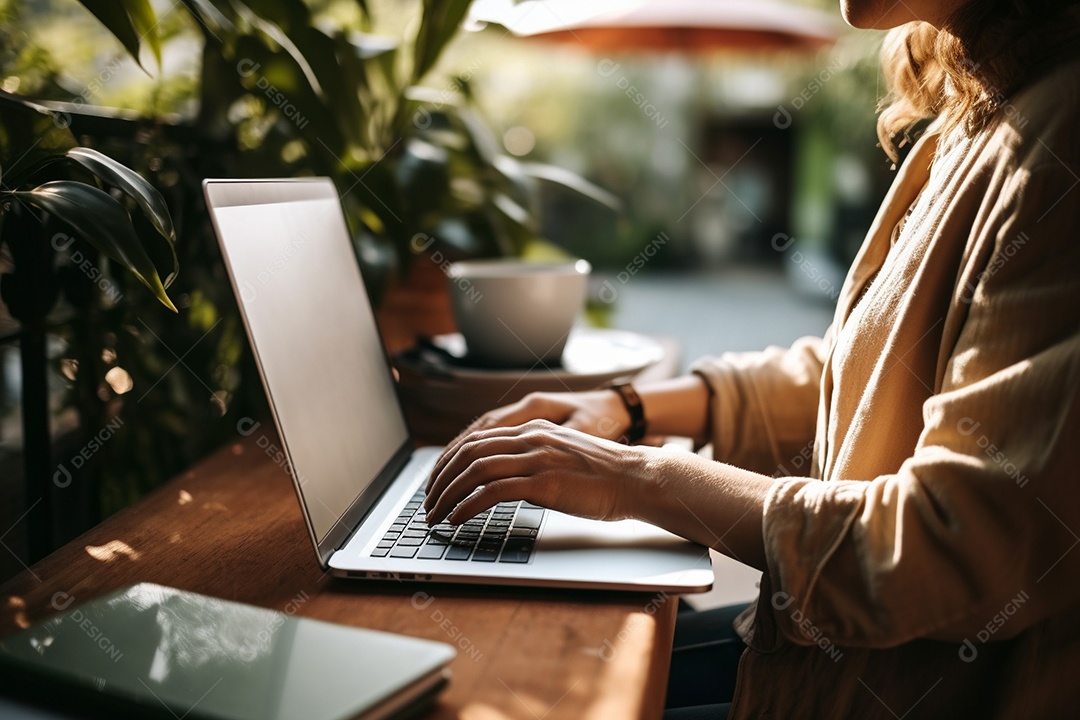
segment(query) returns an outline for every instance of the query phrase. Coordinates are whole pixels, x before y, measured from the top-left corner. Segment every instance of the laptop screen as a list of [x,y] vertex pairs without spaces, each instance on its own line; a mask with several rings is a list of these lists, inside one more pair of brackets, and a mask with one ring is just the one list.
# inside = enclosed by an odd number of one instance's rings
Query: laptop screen
[[295,476],[304,509],[317,542],[321,541],[408,440],[408,433],[334,185],[327,180],[317,181],[208,182],[206,189],[211,211],[281,436],[294,468],[284,468]]

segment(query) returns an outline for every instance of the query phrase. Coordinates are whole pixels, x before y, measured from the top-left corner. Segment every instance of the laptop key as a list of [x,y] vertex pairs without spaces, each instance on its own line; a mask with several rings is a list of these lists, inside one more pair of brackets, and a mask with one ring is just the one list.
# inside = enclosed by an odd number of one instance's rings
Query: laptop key
[[536,538],[538,535],[538,528],[515,527],[511,529],[509,534],[511,538]]
[[529,559],[534,546],[534,541],[525,539],[512,539],[506,543],[500,558],[500,562],[511,563],[526,563]]
[[518,512],[514,522],[514,527],[539,528],[543,515],[543,510],[539,509],[534,509],[522,508]]
[[439,544],[432,544],[430,543],[422,547],[417,557],[419,559],[432,559],[436,560],[441,559],[448,546]]
[[397,545],[390,552],[390,557],[397,558],[414,558],[419,547]]
[[445,557],[446,560],[467,560],[472,553],[472,549],[470,546],[450,545],[447,550]]
[[377,547],[371,551],[370,556],[373,557],[386,557],[389,553],[391,548],[387,547]]
[[406,537],[400,538],[397,542],[397,546],[400,547],[405,546],[418,547],[422,545],[424,541],[424,535],[419,537]]
[[496,545],[491,546],[483,545],[478,545],[475,552],[474,552],[472,560],[478,562],[494,562],[498,556],[499,552],[499,547]]

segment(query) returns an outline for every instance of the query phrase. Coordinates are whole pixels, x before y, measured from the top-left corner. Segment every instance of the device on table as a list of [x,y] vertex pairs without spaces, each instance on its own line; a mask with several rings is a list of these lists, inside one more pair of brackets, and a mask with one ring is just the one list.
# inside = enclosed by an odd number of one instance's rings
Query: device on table
[[71,608],[0,641],[0,675],[6,696],[37,706],[44,705],[81,718],[189,718],[193,720],[379,720],[412,716],[427,706],[448,680],[447,666],[456,651],[447,644],[324,622],[144,582],[82,604]]
[[[273,180],[205,180],[203,191],[271,407],[287,464],[321,568],[341,577],[694,593],[710,589],[713,579],[709,550],[636,519],[602,523],[520,503],[505,503],[458,528],[446,524],[429,529],[421,505],[423,487],[441,449],[413,447],[335,187],[328,178]],[[243,432],[261,432],[251,425]]]

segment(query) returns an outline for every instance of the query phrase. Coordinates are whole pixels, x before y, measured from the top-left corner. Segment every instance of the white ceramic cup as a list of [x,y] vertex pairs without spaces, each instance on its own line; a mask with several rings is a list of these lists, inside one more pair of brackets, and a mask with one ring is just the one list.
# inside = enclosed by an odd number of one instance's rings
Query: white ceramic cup
[[517,259],[500,259],[455,262],[449,267],[448,278],[454,316],[467,345],[469,358],[481,364],[506,367],[531,367],[539,362],[554,363],[560,359],[570,330],[583,310],[591,267],[586,260],[571,260],[556,262],[533,262]]

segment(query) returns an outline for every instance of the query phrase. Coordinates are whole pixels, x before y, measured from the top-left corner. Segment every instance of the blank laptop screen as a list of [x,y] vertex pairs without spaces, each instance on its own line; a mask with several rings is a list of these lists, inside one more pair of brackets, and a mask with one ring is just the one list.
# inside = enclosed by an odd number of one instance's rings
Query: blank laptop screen
[[329,182],[269,183],[222,184],[208,186],[220,240],[235,283],[281,434],[292,460],[305,507],[317,540],[321,542],[339,519],[409,438],[336,193]]

